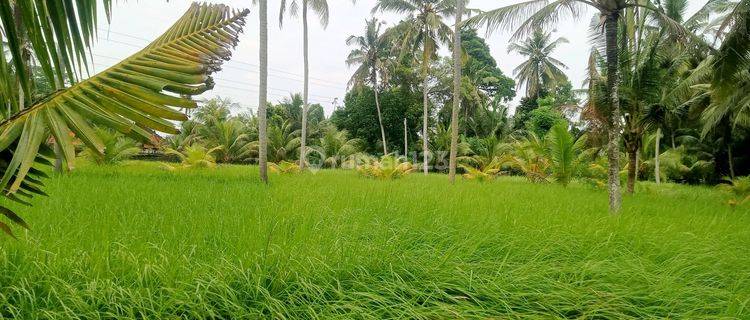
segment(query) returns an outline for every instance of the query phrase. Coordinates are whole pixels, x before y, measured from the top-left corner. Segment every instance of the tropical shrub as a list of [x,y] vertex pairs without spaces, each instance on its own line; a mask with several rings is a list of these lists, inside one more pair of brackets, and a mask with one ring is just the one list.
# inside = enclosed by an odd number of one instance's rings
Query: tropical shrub
[[560,112],[556,110],[551,106],[541,106],[529,112],[529,117],[525,124],[526,130],[533,132],[538,136],[544,136],[555,126],[561,124],[567,125],[568,121],[562,116]]
[[528,132],[526,136],[516,140],[510,145],[511,151],[503,156],[501,160],[505,163],[510,165],[512,169],[518,170],[526,177],[529,182],[538,183],[548,182],[550,162],[546,154],[546,147],[543,139],[540,139],[534,132]]
[[403,177],[414,171],[414,167],[411,163],[406,161],[403,157],[398,157],[391,155],[385,155],[381,159],[357,167],[357,171],[363,176],[373,178],[385,180],[391,180]]
[[[430,138],[431,156],[429,165],[436,171],[446,172],[449,167],[449,156],[451,140],[451,127],[438,124],[435,132]],[[463,157],[469,155],[472,151],[470,143],[465,140],[463,136],[460,136],[457,147],[457,157]]]
[[[221,149],[221,147],[216,147],[209,149],[202,145],[198,144],[193,144],[184,147],[182,151],[178,151],[173,149],[167,149],[166,154],[176,156],[180,161],[180,168],[190,169],[191,168],[214,168],[216,165],[216,159],[213,154]],[[167,169],[176,169],[176,167],[165,165]]]
[[475,159],[476,167],[468,164],[459,164],[459,167],[463,169],[465,172],[462,176],[468,180],[476,180],[481,182],[486,181],[493,180],[500,172],[502,168],[502,161],[500,161],[500,158],[494,157],[488,163],[486,158],[480,158]]
[[295,124],[289,120],[285,120],[277,116],[273,116],[275,117],[269,120],[268,131],[268,158],[269,162],[274,162],[278,163],[282,161],[287,161],[295,159],[299,156],[298,150],[300,147],[300,131],[295,128]]
[[550,168],[552,175],[557,182],[565,186],[569,184],[572,178],[578,174],[586,163],[587,154],[582,153],[585,142],[585,138],[574,138],[568,130],[567,122],[561,122],[551,127],[545,139],[546,145],[546,150],[550,159]]
[[257,141],[250,141],[250,137],[246,132],[245,126],[238,119],[228,119],[228,120],[208,122],[202,125],[197,128],[197,136],[203,144],[210,148],[221,147],[216,153],[217,161],[223,163],[244,163],[249,162],[252,157],[257,155]]
[[274,173],[289,174],[294,174],[302,172],[298,163],[286,161],[281,161],[278,163],[269,163],[269,170]]
[[699,154],[689,152],[683,144],[679,147],[667,150],[659,156],[661,172],[664,177],[669,180],[679,182],[702,182],[707,180],[710,175],[714,172],[714,160],[704,160],[699,158]]
[[738,177],[732,180],[730,178],[729,183],[720,184],[718,187],[728,193],[731,197],[727,202],[730,206],[734,207],[742,205],[746,203],[750,203],[750,176],[743,177]]
[[104,147],[101,153],[90,152],[89,150],[85,150],[83,153],[85,157],[100,165],[110,165],[119,163],[132,157],[138,154],[141,150],[136,141],[127,137],[122,134],[110,129],[97,127],[95,130],[97,134],[100,138]]
[[311,151],[307,158],[308,161],[321,160],[323,167],[336,168],[353,155],[360,152],[362,149],[363,141],[360,139],[349,139],[347,130],[338,130],[332,124],[322,128],[322,136],[316,141],[312,141],[318,145],[310,146]]

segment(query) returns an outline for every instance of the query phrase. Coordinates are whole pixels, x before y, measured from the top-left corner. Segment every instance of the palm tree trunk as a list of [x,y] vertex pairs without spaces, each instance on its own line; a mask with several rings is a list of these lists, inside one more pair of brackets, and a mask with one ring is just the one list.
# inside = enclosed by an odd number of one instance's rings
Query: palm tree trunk
[[634,194],[634,187],[636,176],[637,168],[636,170],[637,158],[637,149],[633,150],[629,150],[628,153],[629,160],[628,161],[627,189],[628,194]]
[[730,173],[730,177],[733,181],[735,178],[735,174],[733,156],[731,144],[727,144],[728,158],[728,162]]
[[[423,126],[422,131],[423,139],[423,171],[424,175],[427,175],[429,170],[428,169],[429,163],[428,156],[429,158],[428,135],[428,119],[429,115],[428,100],[428,74],[429,73],[425,72],[423,80]],[[426,61],[422,63],[427,63]]]
[[408,119],[404,118],[404,157],[405,155],[408,159],[408,137],[407,124],[407,120]]
[[640,168],[640,159],[641,155],[640,150],[639,148],[637,152],[636,150],[636,155],[635,174],[635,181],[637,182],[639,178]]
[[306,147],[307,125],[309,78],[308,49],[308,23],[307,18],[308,0],[304,0],[302,8],[303,36],[303,53],[304,75],[303,98],[303,104],[301,132],[300,157],[300,169],[304,169],[306,164]]
[[378,118],[381,134],[384,155],[388,155],[387,148],[387,143],[384,128],[381,111],[379,97],[379,91],[377,79],[377,75],[374,69],[371,76],[372,83],[373,82],[376,106]]
[[675,149],[676,148],[675,139],[675,134],[673,130],[671,133],[671,141],[672,149]]
[[611,214],[618,214],[621,207],[621,201],[619,171],[620,167],[619,160],[620,129],[621,125],[619,99],[619,63],[617,39],[618,21],[620,11],[608,14],[605,23],[606,35],[607,77],[607,84],[610,96],[610,101],[612,105],[610,119],[608,134],[609,139],[607,148],[608,158],[608,179],[609,201],[609,209]]
[[655,145],[654,167],[655,180],[656,184],[660,184],[660,165],[659,161],[660,149],[660,141],[661,129],[657,128],[656,134]]
[[268,184],[267,163],[267,146],[268,142],[267,135],[267,117],[266,113],[267,101],[268,56],[267,0],[259,0],[260,36],[260,48],[259,52],[260,68],[259,91],[259,104],[258,108],[259,130],[259,172],[260,178],[264,183]]
[[456,21],[454,28],[453,58],[454,62],[453,97],[453,102],[451,118],[451,141],[449,161],[449,179],[451,183],[455,183],[456,168],[457,162],[458,128],[458,115],[460,107],[461,93],[461,79],[462,75],[461,71],[461,41],[460,28],[463,11],[464,1],[462,0],[457,0]]

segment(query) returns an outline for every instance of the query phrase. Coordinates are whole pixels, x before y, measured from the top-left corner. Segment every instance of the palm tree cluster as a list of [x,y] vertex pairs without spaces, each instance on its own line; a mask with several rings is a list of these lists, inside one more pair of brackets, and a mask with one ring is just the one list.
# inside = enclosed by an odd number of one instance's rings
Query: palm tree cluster
[[[210,151],[216,163],[246,164],[259,162],[259,142],[258,128],[259,116],[249,113],[232,114],[232,109],[236,109],[237,105],[228,99],[217,97],[204,102],[191,113],[189,120],[182,122],[180,133],[167,137],[165,147],[169,154],[176,156],[186,150],[199,147]],[[267,109],[269,115],[267,131],[267,159],[277,167],[282,163],[296,163],[300,168],[300,157],[303,104],[302,95],[294,94],[276,104],[268,104]],[[358,139],[349,139],[347,131],[338,129],[324,118],[322,106],[314,104],[309,107],[310,111],[308,130],[310,142],[305,160],[307,165],[314,163],[327,168],[339,167],[353,155],[361,152],[362,142]]]
[[[387,154],[388,129],[389,107],[381,98],[395,89],[422,93],[422,127],[417,130],[411,125],[403,131],[415,130],[423,145],[412,149],[423,153],[422,169],[447,170],[453,175],[454,164],[440,166],[447,159],[444,149],[461,158],[479,150],[460,147],[474,140],[497,139],[510,144],[513,136],[535,134],[539,142],[548,142],[547,134],[567,125],[573,137],[586,136],[581,150],[591,150],[589,164],[597,173],[606,170],[611,212],[618,212],[621,202],[620,183],[625,180],[629,194],[635,191],[635,182],[640,179],[694,183],[719,183],[725,175],[730,179],[749,172],[747,153],[735,150],[748,150],[750,103],[747,94],[749,55],[747,18],[750,2],[746,0],[709,0],[692,15],[687,16],[688,2],[684,0],[650,1],[564,1],[532,0],[476,14],[465,22],[460,21],[463,1],[399,1],[379,0],[372,11],[402,14],[404,19],[381,32],[381,23],[369,19],[364,36],[352,36],[349,43],[358,45],[347,62],[358,66],[351,80],[358,88],[368,84],[377,95],[372,108],[377,112],[383,152]],[[473,47],[462,44],[461,39],[477,35],[472,28],[478,26],[513,31],[514,42],[507,49],[527,58],[514,71],[519,88],[525,88],[525,94],[513,117],[509,117],[504,104],[510,98],[483,86],[488,77],[472,67],[472,60],[481,62],[482,56]],[[563,71],[568,67],[554,55],[554,50],[568,41],[562,37],[555,37],[549,30],[564,16],[578,18],[588,7],[599,12],[591,26],[592,46],[585,89],[575,90]],[[547,165],[524,155],[519,148],[516,158],[517,168],[543,168]],[[472,169],[494,171],[501,163],[487,157]],[[438,47],[452,44],[455,50],[452,57],[438,57]],[[346,106],[355,117],[358,100],[353,99]],[[464,133],[448,140],[447,130]],[[457,18],[452,30],[447,20],[451,17]],[[357,121],[339,121],[344,127]],[[621,153],[627,161],[621,166]]]
[[[693,15],[687,16],[688,1],[682,0],[648,1],[581,0],[565,1],[532,0],[481,13],[468,20],[469,25],[484,25],[490,30],[512,30],[514,39],[528,38],[508,48],[530,58],[515,70],[519,81],[526,86],[528,99],[524,104],[533,109],[548,95],[554,96],[563,73],[564,64],[550,55],[555,46],[565,41],[563,37],[553,41],[545,30],[551,28],[564,16],[578,18],[588,7],[599,12],[591,27],[594,44],[589,61],[589,76],[586,84],[588,97],[577,113],[581,120],[576,126],[587,133],[590,147],[606,146],[610,211],[617,212],[620,205],[620,155],[623,150],[627,157],[626,172],[628,192],[633,193],[637,178],[653,178],[657,183],[666,179],[690,182],[716,183],[723,175],[737,176],[737,161],[747,162],[746,155],[736,155],[733,151],[739,147],[747,151],[749,102],[746,89],[749,60],[747,18],[750,2],[745,0],[709,0]],[[644,161],[645,155],[653,159]]]

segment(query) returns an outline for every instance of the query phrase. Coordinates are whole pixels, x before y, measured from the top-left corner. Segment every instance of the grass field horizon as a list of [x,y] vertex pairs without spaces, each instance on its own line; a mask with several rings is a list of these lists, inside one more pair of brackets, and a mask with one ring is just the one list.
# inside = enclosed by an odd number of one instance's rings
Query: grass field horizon
[[19,240],[1,239],[0,315],[7,318],[242,318],[425,318],[750,318],[750,229],[747,209],[731,209],[716,188],[640,182],[637,194],[625,197],[621,215],[608,215],[606,192],[575,183],[567,188],[554,184],[532,184],[519,177],[504,177],[485,183],[460,180],[452,187],[445,176],[413,174],[399,180],[382,181],[360,177],[353,171],[331,170],[295,175],[272,175],[270,186],[260,184],[253,166],[221,166],[213,170],[164,171],[155,163],[133,161],[114,167],[83,166],[70,174],[47,180],[49,197],[35,199],[33,208],[20,208],[32,229],[18,232]]

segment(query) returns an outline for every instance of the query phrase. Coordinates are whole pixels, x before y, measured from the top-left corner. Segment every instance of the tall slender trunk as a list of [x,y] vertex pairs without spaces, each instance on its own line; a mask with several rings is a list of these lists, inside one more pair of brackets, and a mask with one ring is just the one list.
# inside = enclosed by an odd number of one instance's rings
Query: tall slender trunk
[[373,82],[376,106],[378,118],[381,134],[384,155],[388,155],[387,148],[387,144],[384,127],[382,117],[379,98],[379,90],[378,86],[377,75],[374,69],[373,69],[371,77],[372,82]]
[[259,104],[258,108],[259,128],[259,172],[260,178],[264,183],[268,184],[267,163],[267,117],[266,113],[267,101],[268,56],[267,0],[259,0],[259,13],[260,27],[259,31],[260,43],[259,53],[260,67],[259,92]]
[[404,154],[408,159],[408,137],[407,124],[407,120],[408,119],[404,118]]
[[637,182],[639,178],[640,169],[641,155],[640,148],[636,151],[636,155],[635,174],[635,181]]
[[[31,67],[31,56],[30,52],[27,52],[26,45],[29,36],[24,32],[25,28],[22,27],[22,13],[20,7],[12,2],[11,3],[11,8],[14,20],[18,44],[21,48],[21,61],[23,72],[16,70],[18,75],[17,79],[18,91],[18,105],[11,110],[11,114],[14,114],[24,109],[25,109],[25,104],[31,102],[31,94],[33,82],[33,77]],[[19,76],[25,73],[26,77]],[[3,51],[1,54],[6,54]]]
[[634,193],[634,189],[637,167],[636,169],[637,159],[637,149],[635,150],[628,150],[628,164],[627,187],[627,191],[630,195]]
[[733,181],[735,178],[735,174],[734,165],[733,154],[731,144],[727,144],[728,158],[728,162],[730,173],[730,177]]
[[456,20],[454,28],[453,59],[454,76],[453,83],[453,103],[451,117],[451,140],[449,162],[449,179],[451,183],[455,182],[456,169],[457,163],[458,127],[458,116],[460,108],[461,94],[460,90],[461,88],[462,67],[461,60],[461,41],[460,28],[463,12],[464,0],[457,0]]
[[[428,119],[429,115],[428,100],[428,74],[429,73],[425,72],[423,80],[423,126],[422,131],[423,139],[423,171],[424,175],[428,174],[429,168],[428,170],[429,163],[428,156],[429,158],[428,135]],[[426,61],[422,63],[427,63]]]
[[676,148],[675,139],[675,135],[673,130],[671,133],[671,141],[672,149],[675,149]]
[[619,99],[619,63],[617,39],[618,23],[620,11],[608,14],[605,22],[606,34],[607,77],[607,84],[610,96],[611,110],[610,120],[608,134],[609,139],[607,149],[609,167],[608,172],[609,208],[611,214],[618,214],[621,207],[621,201],[619,171],[620,167],[619,158],[619,149],[621,125]]
[[303,0],[302,12],[303,34],[303,53],[304,75],[303,98],[302,123],[301,133],[300,160],[300,169],[304,169],[306,165],[306,148],[307,126],[309,79],[308,49],[308,22],[307,18],[308,4],[308,0]]
[[660,184],[660,165],[659,161],[660,149],[660,141],[661,129],[657,128],[656,134],[655,145],[654,167],[655,180],[656,184]]

